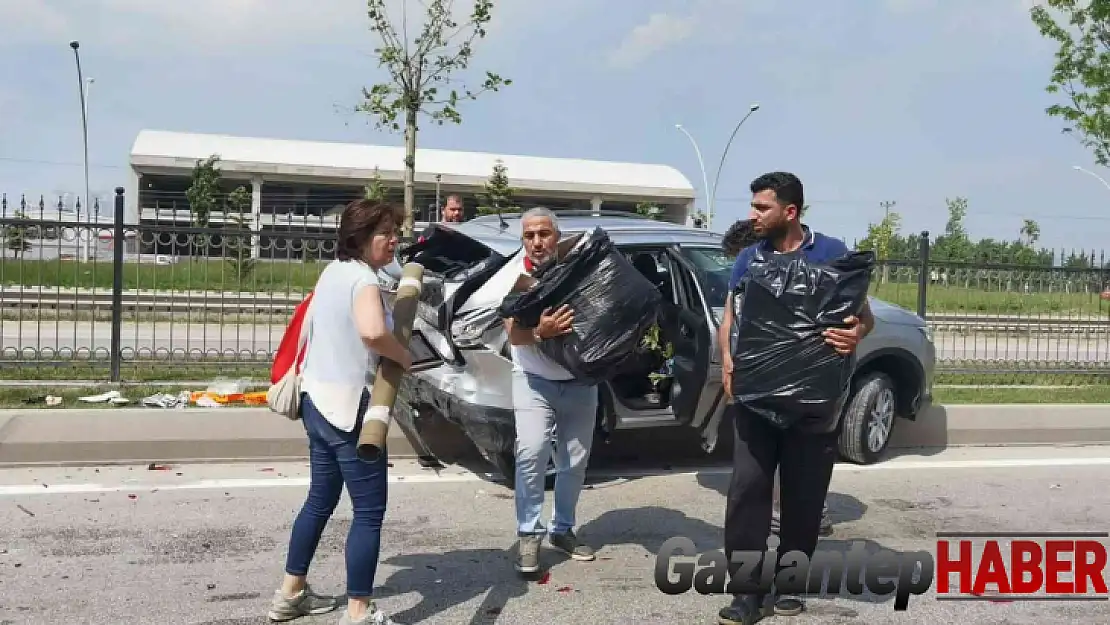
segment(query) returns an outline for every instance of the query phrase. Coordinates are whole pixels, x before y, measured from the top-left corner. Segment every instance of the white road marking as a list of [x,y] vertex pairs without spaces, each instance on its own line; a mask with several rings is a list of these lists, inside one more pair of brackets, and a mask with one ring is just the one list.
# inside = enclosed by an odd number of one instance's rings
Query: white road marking
[[[69,484],[45,485],[41,484],[0,486],[0,497],[52,494],[81,494],[123,492],[135,493],[157,491],[204,490],[287,487],[308,487],[311,481],[307,476],[294,478],[232,479],[214,479],[180,483],[159,483],[155,482],[120,484]],[[398,475],[389,476],[388,481],[393,484],[414,483],[456,483],[482,481],[482,476],[471,473],[433,475],[432,474]]]
[[[0,497],[12,497],[57,494],[85,494],[123,492],[133,493],[163,491],[252,489],[286,487],[307,488],[310,482],[309,477],[289,477],[291,478],[211,479],[180,483],[158,482],[115,484],[25,484],[0,486]],[[951,460],[892,460],[872,465],[837,464],[834,472],[852,473],[870,471],[923,470],[948,469],[958,470],[979,469],[1110,466],[1110,457],[1052,457],[1046,458],[1014,458]],[[678,471],[665,471],[653,469],[594,471],[590,473],[591,481],[600,478],[666,477],[728,474],[732,470],[725,465],[700,468],[693,467]],[[444,472],[437,474],[432,473],[395,474],[388,477],[390,484],[468,483],[487,481],[490,476],[467,472],[460,473]]]

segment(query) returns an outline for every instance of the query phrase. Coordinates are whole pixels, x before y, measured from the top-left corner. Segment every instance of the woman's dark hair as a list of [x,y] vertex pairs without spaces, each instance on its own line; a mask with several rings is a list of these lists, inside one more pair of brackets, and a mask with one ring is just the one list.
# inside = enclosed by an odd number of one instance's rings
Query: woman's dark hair
[[355,259],[361,260],[366,243],[379,229],[384,222],[388,222],[392,227],[402,223],[404,213],[401,206],[389,203],[363,199],[359,199],[348,204],[341,214],[337,236],[337,244],[336,255],[337,259],[343,261]]
[[759,237],[755,234],[751,220],[739,220],[729,227],[722,239],[721,246],[725,254],[734,257],[738,255],[740,251],[759,241]]

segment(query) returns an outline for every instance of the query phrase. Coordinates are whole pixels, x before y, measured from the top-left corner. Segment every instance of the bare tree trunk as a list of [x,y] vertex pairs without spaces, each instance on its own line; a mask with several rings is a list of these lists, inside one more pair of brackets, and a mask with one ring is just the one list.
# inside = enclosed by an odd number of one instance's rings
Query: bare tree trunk
[[414,227],[415,202],[414,193],[415,159],[418,110],[408,109],[406,113],[405,147],[406,151],[404,181],[404,198],[405,216],[402,231],[402,237],[409,238],[413,237]]

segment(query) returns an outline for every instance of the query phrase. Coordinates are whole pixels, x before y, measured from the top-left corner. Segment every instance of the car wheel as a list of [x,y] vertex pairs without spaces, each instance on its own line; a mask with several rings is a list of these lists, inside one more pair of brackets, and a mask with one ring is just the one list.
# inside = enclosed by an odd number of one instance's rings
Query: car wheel
[[[512,452],[502,452],[497,454],[492,454],[491,460],[498,472],[501,473],[505,481],[506,486],[511,489],[515,489],[515,454]],[[550,453],[545,471],[545,490],[551,490],[554,488],[554,484],[557,471],[554,458],[555,450],[555,445],[553,441],[551,444],[552,449]]]
[[883,372],[873,371],[863,375],[858,381],[856,391],[849,402],[843,417],[843,427],[839,442],[840,454],[847,460],[861,464],[871,464],[880,460],[888,445],[896,417],[896,398],[894,384],[890,377]]

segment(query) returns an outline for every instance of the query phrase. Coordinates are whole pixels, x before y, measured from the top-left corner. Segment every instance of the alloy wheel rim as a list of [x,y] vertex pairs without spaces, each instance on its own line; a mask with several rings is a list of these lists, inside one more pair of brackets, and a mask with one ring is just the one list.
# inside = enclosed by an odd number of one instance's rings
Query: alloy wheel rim
[[871,452],[878,453],[885,445],[889,437],[894,417],[894,394],[891,388],[883,388],[876,398],[871,409],[867,435],[868,445]]

